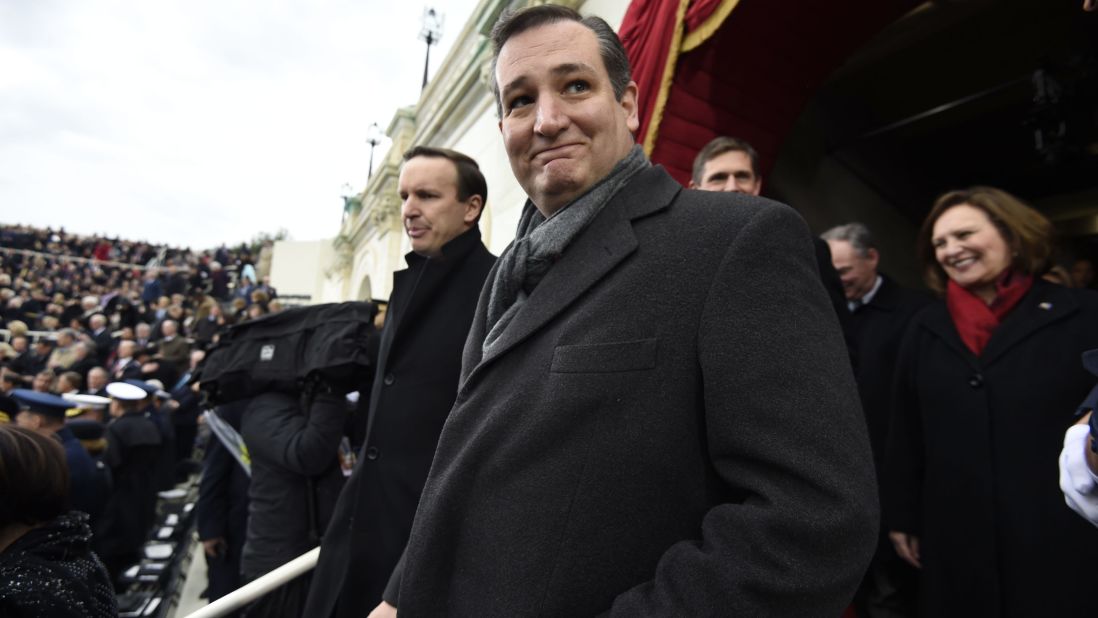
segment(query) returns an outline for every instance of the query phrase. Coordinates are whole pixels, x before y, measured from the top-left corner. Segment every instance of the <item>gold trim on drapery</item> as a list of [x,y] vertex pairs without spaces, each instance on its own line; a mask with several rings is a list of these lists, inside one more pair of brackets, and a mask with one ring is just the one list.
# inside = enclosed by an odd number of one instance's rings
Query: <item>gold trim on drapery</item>
[[685,13],[691,0],[680,0],[675,19],[675,27],[664,68],[659,91],[644,141],[644,152],[650,156],[654,148],[660,122],[666,105],[674,75],[674,71],[677,61],[683,35]]
[[707,19],[694,30],[687,34],[683,40],[681,48],[681,52],[685,52],[690,51],[698,47],[716,33],[725,20],[735,7],[739,4],[739,0],[722,0],[720,4]]
[[710,16],[693,31],[684,36],[685,15],[691,0],[680,0],[675,19],[675,28],[661,80],[660,87],[643,145],[645,153],[651,157],[654,148],[675,73],[675,68],[680,54],[695,49],[716,33],[735,7],[739,4],[739,0],[723,0]]

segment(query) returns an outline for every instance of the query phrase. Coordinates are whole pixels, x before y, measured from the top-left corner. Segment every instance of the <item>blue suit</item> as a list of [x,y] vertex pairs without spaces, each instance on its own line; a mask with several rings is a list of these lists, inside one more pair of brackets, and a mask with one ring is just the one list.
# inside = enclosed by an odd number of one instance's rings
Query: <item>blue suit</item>
[[64,447],[70,476],[70,499],[72,509],[87,512],[94,523],[101,513],[109,488],[105,487],[105,477],[97,467],[95,461],[68,427],[63,427],[55,432]]

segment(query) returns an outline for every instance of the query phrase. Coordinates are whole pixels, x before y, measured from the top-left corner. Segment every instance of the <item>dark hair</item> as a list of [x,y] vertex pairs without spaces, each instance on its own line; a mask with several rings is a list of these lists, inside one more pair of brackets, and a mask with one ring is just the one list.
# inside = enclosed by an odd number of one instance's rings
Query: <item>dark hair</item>
[[14,425],[0,425],[0,529],[15,524],[33,525],[49,521],[68,511],[69,475],[63,448],[57,440]]
[[79,390],[83,385],[83,377],[79,372],[73,371],[64,371],[58,378],[65,378],[71,386]]
[[968,189],[951,191],[938,198],[922,225],[917,242],[917,251],[924,268],[924,279],[931,289],[940,293],[945,290],[948,277],[936,259],[932,238],[934,224],[947,210],[960,205],[968,205],[983,211],[996,227],[1013,254],[1012,268],[1027,275],[1040,275],[1047,271],[1051,265],[1053,226],[1043,215],[1009,193],[993,187],[977,186]]
[[847,224],[836,226],[826,231],[819,237],[826,241],[843,241],[849,243],[860,257],[868,257],[870,249],[877,249],[875,240],[870,231],[863,223],[853,222]]
[[419,145],[408,150],[402,155],[402,160],[406,162],[416,157],[443,158],[454,164],[457,174],[457,198],[461,201],[465,201],[474,195],[479,195],[482,199],[481,209],[477,216],[478,222],[487,203],[488,193],[486,181],[475,160],[465,154],[449,149]]
[[727,152],[742,151],[749,157],[753,173],[757,177],[761,176],[759,168],[759,158],[755,149],[747,142],[738,138],[725,136],[721,136],[712,140],[701,149],[695,158],[692,172],[693,182],[697,185],[701,185],[705,166],[708,161]]
[[631,80],[631,68],[627,55],[619,37],[604,19],[594,16],[584,17],[574,10],[565,6],[546,4],[515,10],[508,10],[503,13],[493,28],[490,36],[493,52],[490,70],[490,86],[496,101],[497,116],[502,117],[502,106],[499,85],[496,81],[496,67],[499,55],[504,45],[511,37],[534,28],[564,21],[572,21],[582,24],[594,33],[599,44],[600,56],[607,71],[616,100],[621,100]]

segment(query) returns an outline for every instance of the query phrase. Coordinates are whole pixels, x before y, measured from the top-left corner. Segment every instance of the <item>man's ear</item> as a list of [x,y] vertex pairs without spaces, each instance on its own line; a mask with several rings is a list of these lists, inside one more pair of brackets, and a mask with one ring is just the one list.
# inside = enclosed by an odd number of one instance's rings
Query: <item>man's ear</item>
[[874,270],[876,270],[879,262],[879,252],[874,248],[869,248],[867,251],[866,259],[869,260]]
[[481,213],[484,204],[483,197],[479,195],[471,195],[466,202],[466,207],[463,220],[466,225],[470,225],[474,224]]
[[637,101],[638,91],[637,85],[634,81],[630,81],[623,93],[620,103],[626,114],[626,120],[627,126],[630,132],[635,134],[639,128],[639,114]]

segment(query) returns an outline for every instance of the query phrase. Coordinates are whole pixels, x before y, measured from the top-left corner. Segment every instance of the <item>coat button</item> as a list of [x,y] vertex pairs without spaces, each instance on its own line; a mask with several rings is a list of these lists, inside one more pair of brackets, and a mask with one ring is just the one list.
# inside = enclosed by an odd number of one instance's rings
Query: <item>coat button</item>
[[969,385],[974,389],[982,387],[983,383],[983,376],[979,373],[975,373],[970,377],[969,381]]
[[388,373],[383,377],[383,382],[386,386],[390,386],[395,383],[395,377],[392,373]]
[[372,460],[377,460],[380,455],[379,449],[373,446],[371,446],[366,449],[365,455],[366,454],[367,459]]

